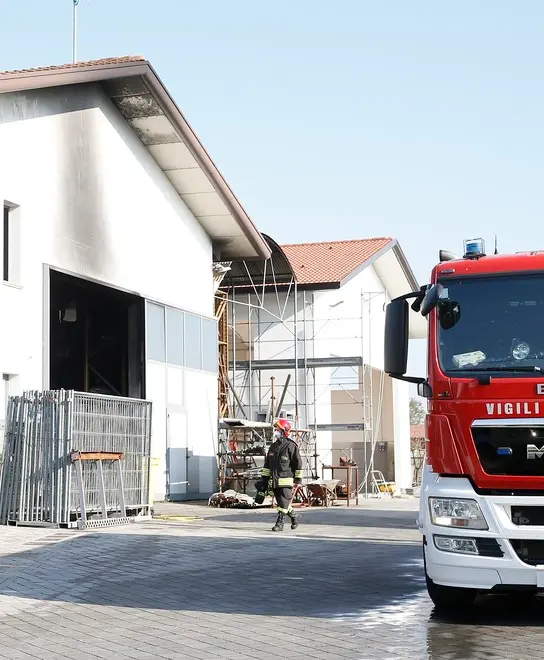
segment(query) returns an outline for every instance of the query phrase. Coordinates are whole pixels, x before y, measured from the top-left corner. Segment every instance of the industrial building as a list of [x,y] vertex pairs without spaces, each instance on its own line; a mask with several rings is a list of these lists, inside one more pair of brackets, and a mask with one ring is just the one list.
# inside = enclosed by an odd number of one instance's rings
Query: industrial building
[[1,377],[0,419],[4,420],[6,397],[27,390],[65,389],[147,399],[153,402],[152,453],[154,499],[208,496],[216,480],[217,408],[217,324],[214,314],[214,261],[269,258],[270,249],[241,206],[148,61],[136,56],[0,74],[0,198],[3,202],[2,259],[0,369]]
[[[1,309],[3,313],[0,348],[0,421],[5,419],[7,397],[25,390],[70,390],[152,401],[151,494],[156,501],[207,498],[218,486],[218,419],[239,418],[262,425],[275,413],[291,418],[302,433],[313,462],[307,471],[309,478],[348,455],[367,471],[376,467],[402,487],[411,485],[407,385],[382,376],[384,305],[394,296],[418,285],[396,240],[387,238],[281,246],[257,230],[148,61],[136,56],[0,74],[0,196],[3,206]],[[425,326],[417,316],[411,325],[415,337],[424,336]]]

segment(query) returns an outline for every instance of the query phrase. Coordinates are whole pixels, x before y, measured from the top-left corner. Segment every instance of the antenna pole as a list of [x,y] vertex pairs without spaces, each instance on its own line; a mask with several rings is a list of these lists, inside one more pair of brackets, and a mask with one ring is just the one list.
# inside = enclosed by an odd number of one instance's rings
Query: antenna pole
[[80,0],[73,0],[73,47],[72,60],[75,65],[77,58],[77,8]]
[[495,235],[494,238],[494,254],[497,255],[498,253],[497,235]]

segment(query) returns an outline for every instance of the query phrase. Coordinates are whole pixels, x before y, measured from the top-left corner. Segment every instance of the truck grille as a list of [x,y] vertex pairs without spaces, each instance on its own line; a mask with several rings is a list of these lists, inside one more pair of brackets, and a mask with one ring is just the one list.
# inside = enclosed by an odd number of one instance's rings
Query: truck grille
[[476,543],[478,550],[480,556],[497,557],[503,557],[504,553],[501,547],[496,539],[480,537],[481,538],[476,538]]
[[511,545],[519,558],[525,563],[531,565],[539,565],[544,564],[544,540],[510,540]]
[[544,526],[544,506],[519,506],[511,506],[511,518],[513,523],[520,526]]
[[[529,425],[525,427],[506,426],[502,427],[472,427],[472,433],[476,448],[482,467],[487,474],[494,475],[529,476],[544,476],[544,427]],[[539,453],[542,447],[542,454]]]

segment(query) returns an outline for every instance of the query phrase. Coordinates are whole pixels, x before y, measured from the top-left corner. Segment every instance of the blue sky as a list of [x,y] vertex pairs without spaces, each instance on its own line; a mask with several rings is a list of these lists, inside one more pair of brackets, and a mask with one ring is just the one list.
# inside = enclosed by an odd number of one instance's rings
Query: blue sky
[[[257,225],[281,243],[388,235],[398,237],[419,280],[425,282],[441,248],[461,249],[463,238],[483,235],[490,247],[496,232],[501,252],[544,247],[543,198],[544,151],[542,65],[544,58],[544,3],[540,0],[335,0],[258,0],[80,0],[79,60],[130,54],[143,54],[150,60]],[[72,0],[0,0],[0,70],[70,62]],[[414,369],[423,370],[421,346],[410,359]]]

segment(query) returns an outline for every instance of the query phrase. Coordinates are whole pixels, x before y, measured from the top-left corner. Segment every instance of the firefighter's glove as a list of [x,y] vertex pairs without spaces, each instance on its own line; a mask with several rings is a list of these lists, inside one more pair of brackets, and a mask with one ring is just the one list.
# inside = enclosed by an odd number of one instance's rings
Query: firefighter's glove
[[265,497],[265,493],[262,491],[258,491],[255,496],[254,500],[255,504],[260,505],[264,504]]
[[265,494],[268,490],[269,481],[268,478],[262,478],[255,483],[255,487],[257,491],[261,491]]
[[295,478],[294,480],[294,484],[297,485],[301,485],[302,483],[302,479],[300,478]]

